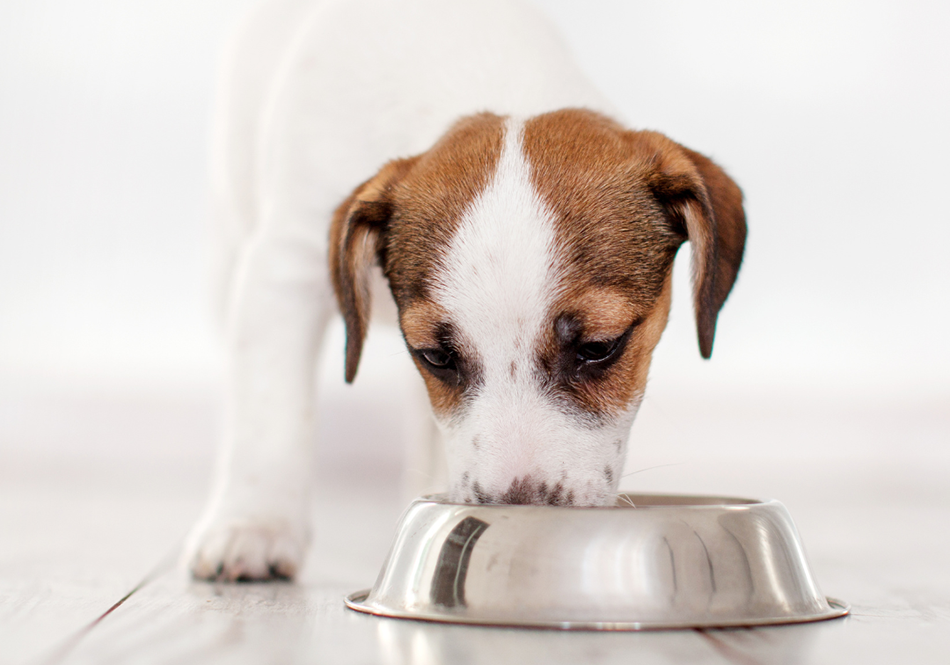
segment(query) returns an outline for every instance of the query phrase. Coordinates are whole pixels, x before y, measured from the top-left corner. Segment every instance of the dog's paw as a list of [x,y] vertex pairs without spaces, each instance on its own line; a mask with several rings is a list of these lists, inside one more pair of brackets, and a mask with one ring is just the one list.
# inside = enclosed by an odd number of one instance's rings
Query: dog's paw
[[295,528],[287,521],[254,519],[250,520],[230,520],[217,523],[200,524],[190,537],[184,553],[185,563],[195,579],[229,582],[242,581],[288,580],[294,578],[303,563],[308,539],[303,529]]

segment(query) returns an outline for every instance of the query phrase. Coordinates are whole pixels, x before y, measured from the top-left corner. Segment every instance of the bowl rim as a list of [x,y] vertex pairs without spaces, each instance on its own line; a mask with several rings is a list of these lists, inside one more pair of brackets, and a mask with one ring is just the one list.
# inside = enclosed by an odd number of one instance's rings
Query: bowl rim
[[805,615],[735,619],[711,619],[707,622],[693,620],[627,621],[604,622],[586,621],[502,620],[494,621],[489,619],[455,614],[444,614],[428,611],[408,611],[376,606],[366,602],[372,589],[364,589],[345,596],[343,600],[348,609],[378,617],[434,623],[524,629],[537,629],[583,631],[642,631],[665,630],[688,630],[718,628],[732,628],[809,623],[839,618],[850,614],[850,604],[834,597],[825,597],[829,610]]
[[[738,509],[780,504],[776,499],[767,498],[761,499],[720,495],[657,493],[651,493],[628,491],[618,491],[614,504],[599,506],[517,504],[492,504],[457,502],[444,499],[445,494],[430,494],[421,496],[412,501],[410,505],[429,504],[451,507],[463,507],[480,510],[542,510],[603,511],[642,509],[659,510],[688,508],[692,510],[715,509]],[[629,505],[621,502],[621,496],[626,498],[634,505]]]

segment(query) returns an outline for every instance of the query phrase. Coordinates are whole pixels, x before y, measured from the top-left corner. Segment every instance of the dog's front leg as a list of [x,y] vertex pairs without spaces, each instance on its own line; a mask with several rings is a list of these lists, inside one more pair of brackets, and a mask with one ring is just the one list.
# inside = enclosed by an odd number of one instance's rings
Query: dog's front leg
[[314,427],[313,395],[315,356],[331,312],[324,243],[283,230],[280,234],[261,232],[248,243],[238,274],[228,333],[229,359],[225,423],[214,491],[204,514],[189,538],[184,556],[194,576],[201,579],[250,580],[293,577],[300,568],[309,539],[310,497]]

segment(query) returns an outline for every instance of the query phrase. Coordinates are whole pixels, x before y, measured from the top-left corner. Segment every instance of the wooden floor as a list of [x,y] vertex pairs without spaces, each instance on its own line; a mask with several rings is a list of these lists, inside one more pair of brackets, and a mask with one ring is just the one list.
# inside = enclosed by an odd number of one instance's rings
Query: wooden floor
[[[803,420],[800,409],[749,413],[692,410],[688,423],[673,407],[644,413],[641,460],[672,465],[628,476],[625,488],[773,496],[783,501],[797,521],[822,591],[852,604],[851,617],[817,624],[761,629],[635,633],[573,633],[450,626],[374,618],[346,610],[341,597],[373,583],[402,507],[397,472],[386,472],[393,460],[375,454],[326,457],[318,500],[316,541],[302,579],[295,583],[223,585],[191,582],[174,563],[179,542],[200,509],[209,463],[214,408],[211,400],[48,397],[6,398],[0,408],[0,663],[315,663],[454,664],[481,663],[948,663],[950,657],[950,418],[936,409],[816,409]],[[761,435],[770,431],[782,444],[761,452]],[[731,433],[713,447],[710,430]],[[665,435],[662,448],[645,442]],[[803,442],[797,449],[782,437]],[[696,443],[705,431],[705,450]]]

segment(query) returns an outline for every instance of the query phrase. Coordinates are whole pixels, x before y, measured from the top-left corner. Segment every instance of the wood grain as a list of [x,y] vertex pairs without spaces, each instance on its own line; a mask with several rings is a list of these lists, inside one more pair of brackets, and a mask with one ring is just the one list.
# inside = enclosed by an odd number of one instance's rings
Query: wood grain
[[[747,630],[679,631],[636,634],[574,633],[451,626],[375,618],[345,610],[342,595],[371,585],[386,552],[402,505],[392,484],[324,477],[317,498],[316,542],[299,583],[223,585],[191,582],[173,563],[174,549],[202,506],[208,460],[152,454],[50,456],[24,447],[0,446],[0,663],[381,663],[385,664],[614,663],[944,663],[950,660],[950,489],[950,460],[942,448],[905,443],[909,454],[884,457],[772,451],[766,456],[739,454],[733,440],[730,454],[700,454],[681,465],[629,478],[623,485],[641,490],[704,491],[729,489],[776,496],[787,504],[797,522],[823,591],[853,604],[850,618],[815,624]],[[926,428],[909,412],[905,429],[917,442],[948,441],[947,419],[934,418]],[[755,431],[738,417],[721,425],[753,447]],[[373,469],[366,477],[378,478],[385,470]],[[782,427],[775,417],[763,426]],[[900,425],[900,413],[891,413],[891,421]]]

